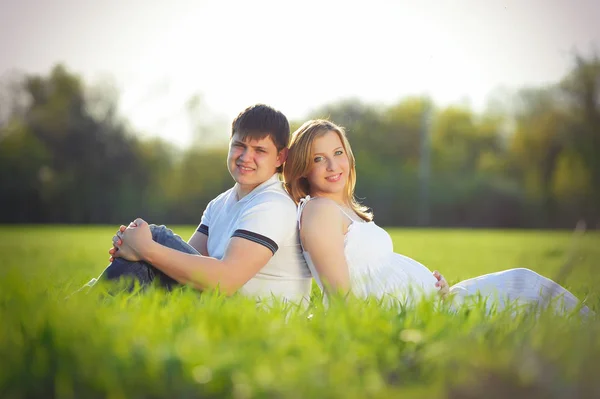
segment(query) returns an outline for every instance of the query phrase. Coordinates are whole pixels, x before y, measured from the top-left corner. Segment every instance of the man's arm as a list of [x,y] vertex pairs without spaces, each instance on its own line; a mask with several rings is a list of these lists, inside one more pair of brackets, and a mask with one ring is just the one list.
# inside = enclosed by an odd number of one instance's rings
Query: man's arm
[[[188,242],[188,244],[195,248],[198,252],[204,256],[209,256],[207,245],[208,237],[204,231],[208,232],[207,228],[201,231],[199,230],[194,233]],[[121,234],[126,230],[126,226],[122,225],[115,236],[113,236],[113,247],[109,251],[110,256],[109,261],[112,262],[114,261],[114,255],[119,247],[122,243]]]
[[208,236],[200,231],[196,231],[191,237],[188,242],[191,246],[195,248],[198,252],[204,256],[209,256],[207,246]]
[[144,220],[137,218],[133,227],[128,227],[123,234],[123,242],[119,250],[113,256],[146,261],[176,280],[183,284],[190,284],[199,289],[210,289],[218,286],[221,291],[229,295],[233,294],[264,267],[274,254],[273,250],[263,245],[245,238],[239,237],[231,238],[222,260],[204,256],[184,253],[164,246],[152,240],[151,233],[147,224]]
[[196,230],[189,240],[188,243],[204,256],[210,256],[207,245],[209,233],[209,227],[214,211],[215,202],[221,197],[219,196],[214,200],[209,202],[206,208],[203,213],[200,223]]
[[[128,228],[123,234],[123,244],[117,252],[117,256],[136,258],[146,261],[181,283],[190,284],[200,289],[209,289],[219,286],[224,293],[231,294],[239,289],[263,268],[277,251],[279,246],[297,232],[296,219],[296,206],[287,195],[279,193],[268,193],[254,200],[236,220],[235,229],[228,240],[222,259],[197,255],[185,254],[165,247],[152,241],[147,223],[140,219],[136,219],[136,227]],[[198,228],[198,233],[208,233],[209,221],[204,220]]]
[[182,284],[190,284],[199,289],[210,289],[219,287],[220,291],[228,295],[232,295],[261,270],[273,256],[273,252],[264,246],[243,238],[232,237],[222,260],[209,257],[188,254],[162,246],[154,242],[143,256],[144,260],[153,265]]

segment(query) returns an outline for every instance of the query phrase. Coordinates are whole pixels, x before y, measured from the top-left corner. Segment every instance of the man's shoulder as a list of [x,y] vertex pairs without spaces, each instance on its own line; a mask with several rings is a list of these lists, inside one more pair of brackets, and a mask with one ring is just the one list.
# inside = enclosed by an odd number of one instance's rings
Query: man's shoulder
[[270,187],[270,188],[261,192],[256,195],[249,201],[245,204],[243,212],[248,215],[253,214],[261,215],[260,217],[272,221],[281,221],[291,219],[295,220],[297,211],[297,207],[293,200],[283,188],[279,189],[275,187]]
[[272,204],[279,207],[291,209],[296,210],[296,204],[287,192],[283,187],[283,183],[281,181],[280,183],[274,184],[269,187],[256,195],[251,202],[252,206],[255,206],[259,204],[266,203]]
[[211,200],[209,204],[214,205],[222,203],[224,203],[234,190],[234,187],[233,187],[215,197],[213,200]]

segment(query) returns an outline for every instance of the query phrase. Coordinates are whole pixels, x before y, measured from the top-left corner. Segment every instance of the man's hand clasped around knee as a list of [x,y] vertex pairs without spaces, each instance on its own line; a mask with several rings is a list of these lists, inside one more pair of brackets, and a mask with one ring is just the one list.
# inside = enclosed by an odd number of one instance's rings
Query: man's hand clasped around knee
[[123,258],[130,261],[136,261],[143,260],[143,249],[147,247],[147,245],[152,243],[152,235],[148,223],[140,218],[136,218],[127,228],[123,225],[121,226],[113,238],[113,247],[108,251],[110,255],[110,261],[113,262],[115,258]]
[[112,263],[114,260],[114,253],[118,251],[119,247],[122,243],[122,233],[124,232],[127,227],[123,225],[121,225],[119,229],[113,237],[112,240],[113,245],[108,251],[111,256],[110,255],[109,261]]

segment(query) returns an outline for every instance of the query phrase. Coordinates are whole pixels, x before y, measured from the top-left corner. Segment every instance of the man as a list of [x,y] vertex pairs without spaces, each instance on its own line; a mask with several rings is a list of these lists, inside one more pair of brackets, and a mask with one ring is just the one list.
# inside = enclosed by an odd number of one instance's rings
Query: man
[[143,220],[138,218],[128,227],[122,226],[113,240],[114,247],[109,250],[112,262],[104,273],[106,279],[116,279],[125,276],[134,276],[143,284],[160,277],[169,287],[175,283],[188,284],[202,290],[216,288],[227,294],[238,292],[247,295],[261,297],[277,296],[297,302],[310,295],[311,275],[301,252],[296,221],[296,206],[284,189],[278,175],[287,156],[290,133],[289,124],[284,114],[268,106],[259,104],[245,109],[233,120],[227,162],[228,169],[236,184],[210,202],[204,212],[199,226],[187,244],[164,226],[150,226]]

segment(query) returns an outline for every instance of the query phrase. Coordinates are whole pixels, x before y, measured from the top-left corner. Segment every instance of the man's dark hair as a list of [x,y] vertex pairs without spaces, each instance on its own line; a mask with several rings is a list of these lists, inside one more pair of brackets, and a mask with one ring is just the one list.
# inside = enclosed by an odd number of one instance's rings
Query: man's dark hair
[[248,137],[258,140],[265,138],[266,136],[270,136],[278,151],[288,147],[290,139],[290,128],[289,123],[285,115],[281,112],[267,105],[261,104],[257,104],[249,107],[243,111],[233,120],[232,125],[231,138],[235,133],[239,134],[241,139],[244,140]]

